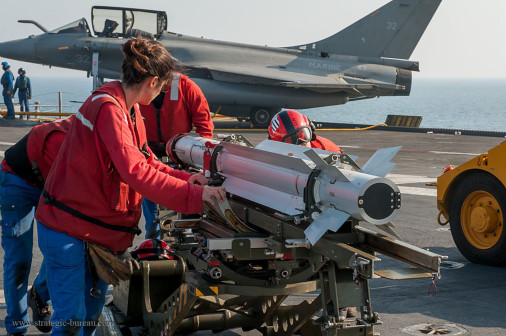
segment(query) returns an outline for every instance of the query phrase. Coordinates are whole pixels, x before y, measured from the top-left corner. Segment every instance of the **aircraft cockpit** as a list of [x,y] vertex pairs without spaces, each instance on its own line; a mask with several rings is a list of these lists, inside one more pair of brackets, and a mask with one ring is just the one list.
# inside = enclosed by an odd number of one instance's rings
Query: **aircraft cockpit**
[[167,14],[163,11],[159,11],[138,9],[118,7],[98,6],[92,6],[92,26],[95,33],[98,37],[119,38],[127,38],[141,35],[146,38],[157,39],[161,36],[162,32],[167,29]]
[[86,34],[90,36],[92,35],[87,22],[86,19],[82,18],[80,19],[48,32],[48,34]]

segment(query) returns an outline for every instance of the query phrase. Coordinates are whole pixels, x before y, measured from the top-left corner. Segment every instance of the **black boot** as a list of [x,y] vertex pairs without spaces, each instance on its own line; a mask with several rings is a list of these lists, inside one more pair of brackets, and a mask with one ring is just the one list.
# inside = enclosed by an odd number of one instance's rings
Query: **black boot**
[[28,291],[27,296],[27,302],[28,306],[32,309],[32,316],[34,324],[39,331],[45,333],[51,332],[52,328],[50,319],[52,314],[48,306],[44,303],[36,291],[33,285],[32,288]]

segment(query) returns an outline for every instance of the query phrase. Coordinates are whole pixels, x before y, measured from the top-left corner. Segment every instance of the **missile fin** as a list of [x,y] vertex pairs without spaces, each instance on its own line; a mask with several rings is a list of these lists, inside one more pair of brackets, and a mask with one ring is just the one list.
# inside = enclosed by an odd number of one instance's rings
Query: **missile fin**
[[385,177],[393,168],[396,164],[389,161],[398,153],[402,146],[396,146],[398,147],[393,147],[381,149],[376,151],[373,155],[362,168],[361,172],[364,173],[381,177]]
[[336,166],[327,164],[314,150],[310,149],[306,151],[305,150],[304,154],[315,163],[316,167],[329,176],[331,180],[335,181],[335,180],[343,182],[349,182],[348,178],[339,170]]
[[335,232],[343,225],[350,216],[349,214],[342,211],[331,208],[324,211],[308,226],[304,232],[307,238],[312,245],[315,245],[318,241],[326,232],[328,230]]
[[395,225],[392,223],[391,222],[381,225],[377,225],[375,226],[387,233],[399,239],[399,240],[403,240],[395,231],[393,228],[395,228]]

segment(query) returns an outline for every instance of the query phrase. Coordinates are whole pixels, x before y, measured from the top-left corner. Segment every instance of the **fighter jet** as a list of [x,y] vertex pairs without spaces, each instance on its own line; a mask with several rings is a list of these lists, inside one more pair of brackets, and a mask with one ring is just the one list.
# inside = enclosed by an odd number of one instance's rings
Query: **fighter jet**
[[18,22],[33,23],[44,32],[39,35],[32,35],[27,38],[0,43],[0,56],[23,61],[85,71],[94,78],[94,87],[99,85],[106,79],[120,79],[122,58],[121,46],[127,38],[142,36],[158,40],[167,48],[188,74],[202,89],[210,104],[212,111],[250,121],[259,127],[268,125],[273,115],[283,108],[301,109],[342,104],[352,101],[382,96],[406,96],[410,93],[413,71],[419,71],[419,62],[408,60],[442,0],[393,0],[338,33],[319,41],[298,45],[278,48],[220,41],[188,36],[167,31],[167,14],[162,11],[117,7],[93,6],[92,11],[92,31],[84,18],[50,31],[35,21],[23,20]]

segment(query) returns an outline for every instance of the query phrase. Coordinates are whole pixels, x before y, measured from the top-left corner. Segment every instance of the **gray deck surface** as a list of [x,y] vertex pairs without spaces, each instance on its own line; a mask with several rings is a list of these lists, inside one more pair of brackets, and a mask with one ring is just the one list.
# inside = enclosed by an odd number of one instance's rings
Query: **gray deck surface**
[[[403,204],[399,214],[394,221],[398,232],[405,241],[448,257],[446,265],[442,270],[442,278],[436,281],[438,292],[435,296],[428,296],[430,280],[393,281],[381,279],[371,279],[372,309],[379,313],[383,324],[374,329],[382,335],[408,335],[401,330],[407,327],[424,323],[454,325],[464,329],[468,335],[506,335],[506,268],[489,267],[470,263],[461,255],[453,242],[448,226],[442,227],[436,221],[437,212],[435,187],[427,187],[426,183],[435,181],[444,167],[450,164],[458,165],[504,141],[504,138],[459,135],[395,132],[368,130],[364,131],[322,131],[316,133],[335,141],[346,153],[359,156],[358,163],[363,165],[377,148],[402,145],[404,147],[393,160],[397,165],[391,173],[392,178],[401,188]],[[0,128],[0,157],[9,146],[23,137],[30,129],[25,122],[16,122]],[[268,137],[266,131],[235,131],[244,135],[254,144]],[[42,258],[35,238],[34,257],[30,282],[34,279]],[[3,323],[6,312],[2,289],[0,296],[0,335],[6,334]],[[243,332],[239,328],[216,335],[260,335],[257,331]],[[375,266],[379,268],[394,267],[395,262],[384,259]],[[237,123],[217,123],[217,133],[232,133],[220,131],[220,127],[236,127]],[[0,288],[3,288],[3,267],[0,267]],[[28,335],[40,334],[34,327],[30,327]],[[212,332],[199,332],[195,335],[210,335]],[[0,250],[0,257],[3,261],[3,250]]]

